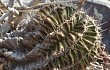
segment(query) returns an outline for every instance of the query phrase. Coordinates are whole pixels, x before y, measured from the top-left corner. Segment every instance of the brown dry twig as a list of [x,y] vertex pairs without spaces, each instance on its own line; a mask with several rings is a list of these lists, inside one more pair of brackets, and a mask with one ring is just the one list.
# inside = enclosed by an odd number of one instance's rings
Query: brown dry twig
[[0,9],[5,10],[7,9],[7,5],[6,7],[1,0],[0,1]]
[[87,0],[79,0],[78,7],[79,10],[85,2]]

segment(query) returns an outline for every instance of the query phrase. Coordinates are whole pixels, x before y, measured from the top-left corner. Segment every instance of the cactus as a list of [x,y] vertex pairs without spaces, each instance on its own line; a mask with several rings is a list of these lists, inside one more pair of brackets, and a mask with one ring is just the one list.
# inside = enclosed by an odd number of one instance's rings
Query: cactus
[[[98,45],[100,38],[100,34],[97,26],[94,19],[86,14],[85,12],[77,10],[77,8],[62,5],[52,4],[54,5],[50,5],[44,6],[45,7],[39,9],[36,13],[31,19],[31,21],[24,27],[26,28],[22,27],[16,32],[12,32],[13,36],[11,39],[5,39],[0,43],[2,47],[7,48],[13,53],[18,52],[21,54],[23,53],[25,55],[19,58],[16,57],[11,54],[9,55],[5,53],[2,54],[2,56],[4,56],[10,64],[10,68],[13,70],[17,70],[17,67],[27,68],[27,70],[39,70],[37,69],[44,70],[42,69],[49,70],[53,70],[54,68],[64,70],[83,70],[90,62],[94,60],[94,57],[99,55],[98,48],[100,48]],[[10,47],[9,46],[9,45],[4,46],[7,41],[12,41],[9,43],[13,43],[14,41],[14,45]],[[30,64],[32,63],[33,61],[35,65],[28,67],[23,66],[23,65]],[[19,41],[16,35],[19,35]],[[16,43],[14,38],[17,38],[16,41],[17,41]]]

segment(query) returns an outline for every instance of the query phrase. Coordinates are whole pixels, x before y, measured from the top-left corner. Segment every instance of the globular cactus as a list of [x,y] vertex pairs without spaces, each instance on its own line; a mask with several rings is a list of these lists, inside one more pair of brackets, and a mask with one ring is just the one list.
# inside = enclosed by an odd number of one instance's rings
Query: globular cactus
[[[26,32],[22,35],[21,36],[22,38],[16,43],[19,43],[17,47],[9,47],[13,53],[17,51],[17,52],[25,54],[24,56],[20,58],[14,57],[11,55],[3,54],[4,57],[9,61],[12,68],[16,68],[12,70],[16,70],[17,69],[16,67],[18,66],[24,68],[19,70],[21,70],[25,69],[26,63],[28,65],[34,62],[35,65],[34,65],[29,68],[29,67],[30,66],[26,67],[27,70],[39,70],[37,69],[44,70],[53,70],[54,68],[64,70],[82,70],[92,61],[93,61],[95,56],[99,55],[98,48],[101,48],[97,45],[99,44],[98,42],[100,39],[100,34],[97,26],[94,19],[93,18],[88,16],[85,12],[81,11],[78,11],[77,8],[61,5],[54,4],[52,5],[48,5],[41,8],[36,12],[35,16],[32,17],[30,22],[29,22],[23,30],[21,27],[22,31],[22,32],[19,33]],[[5,41],[6,40],[2,41],[5,42]],[[21,49],[22,51],[19,50]],[[25,66],[23,66],[24,64]],[[17,50],[14,50],[15,49]]]

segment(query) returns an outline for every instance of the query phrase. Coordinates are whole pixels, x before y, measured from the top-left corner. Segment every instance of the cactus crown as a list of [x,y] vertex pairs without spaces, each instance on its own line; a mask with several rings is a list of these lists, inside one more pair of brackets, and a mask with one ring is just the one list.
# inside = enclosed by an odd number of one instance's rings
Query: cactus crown
[[92,17],[87,16],[87,14],[82,11],[77,11],[76,13],[76,9],[72,7],[67,6],[59,5],[56,7],[53,6],[55,5],[49,5],[39,10],[36,15],[40,17],[35,18],[34,21],[35,21],[37,26],[41,26],[41,28],[39,30],[40,35],[42,35],[42,43],[40,45],[44,46],[38,48],[42,48],[46,55],[45,60],[46,63],[43,64],[47,64],[46,67],[50,67],[50,69],[56,67],[54,68],[65,69],[73,69],[78,70],[80,65],[80,68],[89,64],[94,58],[98,53],[98,48],[97,43],[100,38],[99,34],[98,29],[94,20]]

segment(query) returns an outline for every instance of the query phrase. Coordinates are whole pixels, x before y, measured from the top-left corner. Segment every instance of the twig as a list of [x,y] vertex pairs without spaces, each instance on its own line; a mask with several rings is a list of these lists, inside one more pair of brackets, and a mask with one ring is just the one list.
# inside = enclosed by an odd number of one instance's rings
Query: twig
[[27,8],[29,7],[25,5],[20,1],[22,0],[17,0],[19,4],[22,8]]
[[0,6],[5,7],[6,7],[2,2],[1,0],[0,1]]
[[8,12],[4,14],[0,17],[0,22],[2,22],[8,15],[9,17],[9,12]]

